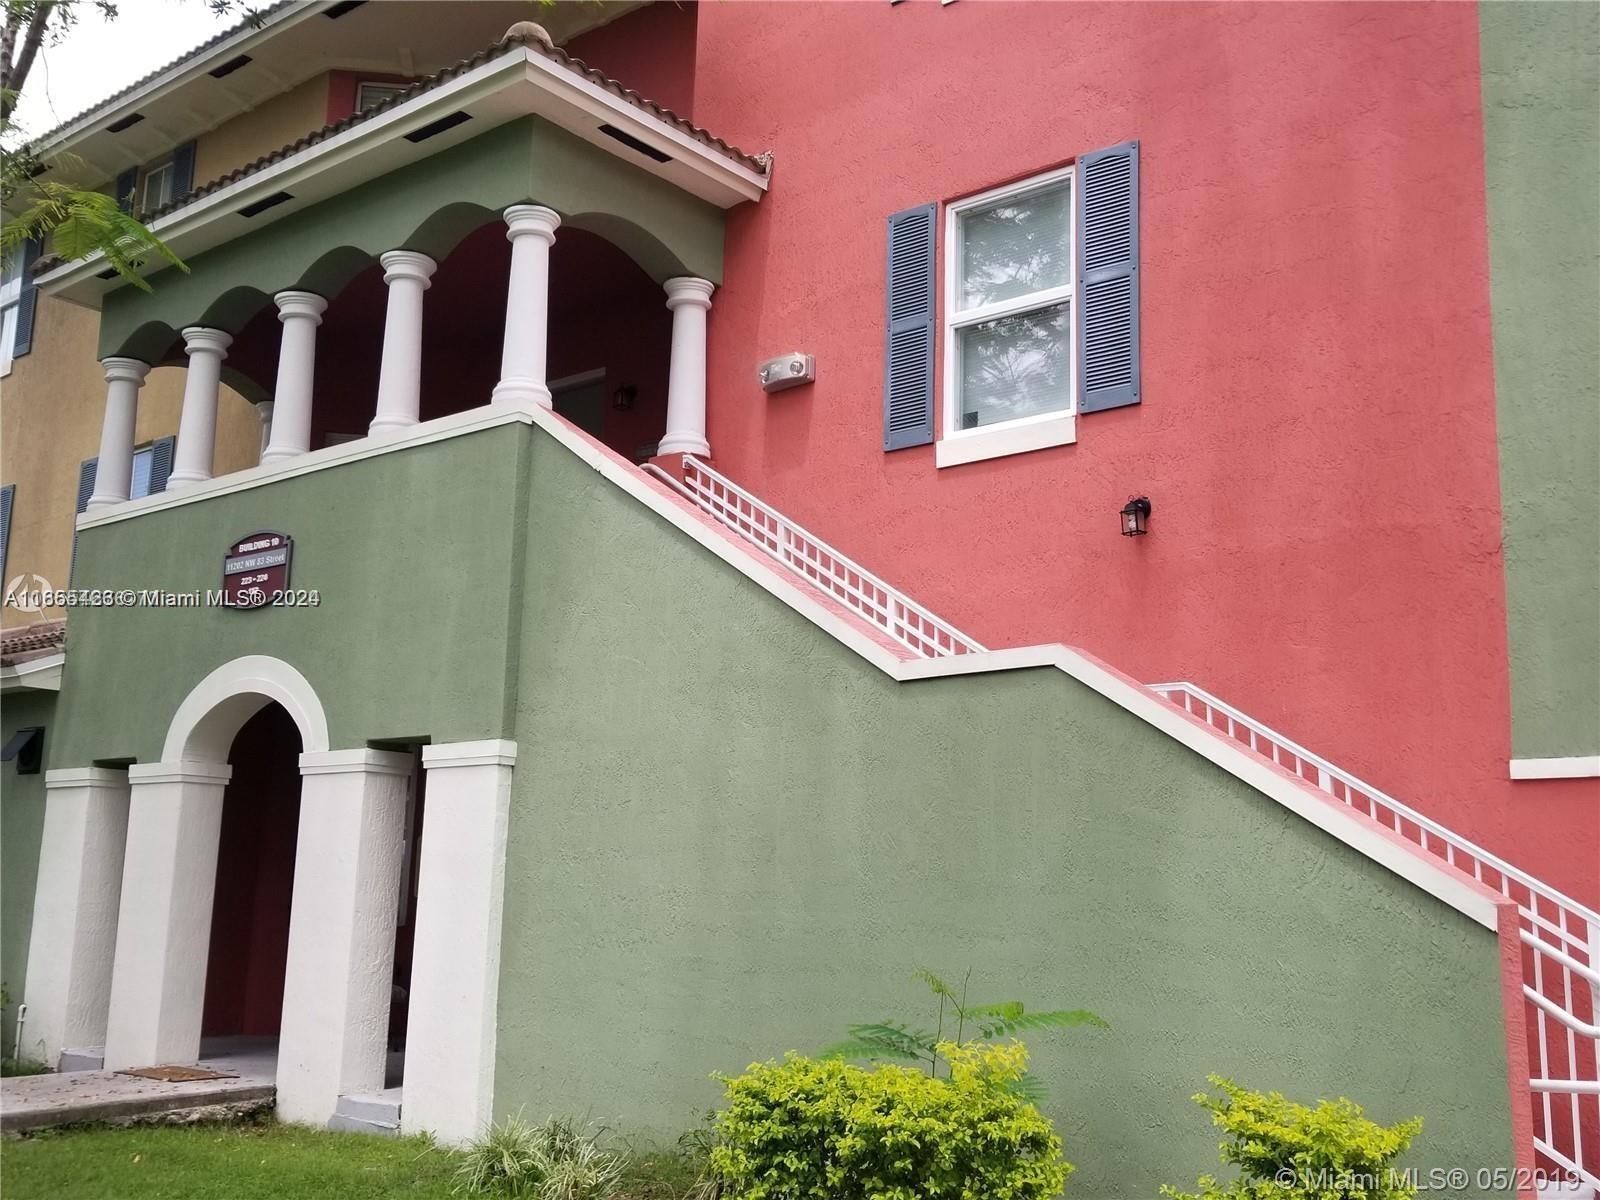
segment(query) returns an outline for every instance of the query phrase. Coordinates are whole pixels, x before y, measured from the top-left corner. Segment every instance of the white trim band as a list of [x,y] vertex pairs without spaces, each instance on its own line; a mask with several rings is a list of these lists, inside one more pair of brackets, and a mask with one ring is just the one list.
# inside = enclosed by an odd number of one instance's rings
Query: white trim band
[[410,775],[415,760],[411,755],[399,752],[373,750],[365,748],[300,753],[298,760],[301,776],[359,773],[402,776]]
[[491,739],[484,740],[426,745],[422,747],[422,761],[426,768],[477,766],[514,766],[517,758],[517,743],[511,740]]
[[224,784],[231,780],[232,766],[224,762],[212,762],[196,760],[181,760],[173,762],[137,763],[128,766],[128,781],[133,784],[194,783],[200,784],[215,783]]
[[1509,764],[1509,775],[1512,780],[1538,780],[1600,777],[1600,755],[1544,758],[1512,758]]

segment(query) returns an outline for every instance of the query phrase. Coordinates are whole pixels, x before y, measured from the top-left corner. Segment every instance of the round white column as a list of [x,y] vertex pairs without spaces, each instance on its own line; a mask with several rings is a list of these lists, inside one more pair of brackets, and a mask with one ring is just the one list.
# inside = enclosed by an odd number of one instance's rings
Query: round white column
[[273,400],[263,419],[270,431],[266,447],[260,456],[263,464],[297,456],[309,450],[315,358],[316,332],[328,303],[323,297],[307,291],[284,291],[274,296],[282,326],[276,386]]
[[221,365],[233,338],[224,331],[203,327],[187,327],[181,331],[189,358],[173,469],[167,483],[168,489],[210,479],[213,474],[215,437]]
[[507,236],[512,248],[500,379],[493,390],[492,401],[504,404],[535,403],[549,409],[553,405],[546,378],[549,301],[549,255],[561,218],[554,210],[538,205],[513,205],[503,215],[508,227]]
[[707,317],[714,285],[707,280],[691,277],[676,277],[666,281],[667,306],[673,315],[670,358],[666,432],[658,448],[658,454],[685,453],[708,457],[710,450],[706,437]]
[[385,269],[384,281],[388,286],[387,310],[375,417],[369,427],[370,433],[377,434],[405,429],[417,423],[420,404],[423,304],[423,296],[437,267],[433,259],[419,252],[394,249],[381,255],[380,262]]
[[137,359],[122,357],[109,357],[101,361],[107,384],[107,394],[93,494],[88,501],[88,509],[94,509],[128,500],[130,496],[134,445],[139,391],[150,369],[149,365]]

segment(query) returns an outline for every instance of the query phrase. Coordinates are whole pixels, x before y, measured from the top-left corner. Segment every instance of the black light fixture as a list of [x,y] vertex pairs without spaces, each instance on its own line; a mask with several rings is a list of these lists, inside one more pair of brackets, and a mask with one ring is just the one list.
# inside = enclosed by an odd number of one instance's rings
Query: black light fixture
[[612,402],[613,408],[620,411],[627,411],[633,408],[637,398],[637,387],[630,384],[624,384],[617,387],[613,393]]
[[1120,511],[1121,533],[1126,536],[1140,536],[1147,533],[1147,523],[1152,507],[1148,498],[1142,497],[1130,498]]

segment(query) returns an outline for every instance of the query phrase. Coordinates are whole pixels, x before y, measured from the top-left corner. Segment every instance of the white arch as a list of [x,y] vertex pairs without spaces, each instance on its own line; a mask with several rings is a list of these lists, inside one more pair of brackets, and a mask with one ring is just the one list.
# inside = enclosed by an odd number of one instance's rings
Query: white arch
[[250,654],[221,665],[204,678],[181,702],[170,726],[162,753],[162,762],[199,761],[226,763],[233,738],[246,721],[269,702],[277,702],[292,716],[300,732],[302,753],[328,751],[329,739],[325,712],[312,686],[296,668],[276,657]]

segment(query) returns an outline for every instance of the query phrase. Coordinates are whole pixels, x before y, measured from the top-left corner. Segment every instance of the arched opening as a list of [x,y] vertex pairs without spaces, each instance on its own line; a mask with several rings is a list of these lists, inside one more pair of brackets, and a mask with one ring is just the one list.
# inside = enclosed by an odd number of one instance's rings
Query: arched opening
[[202,1054],[209,1057],[275,1045],[281,1027],[301,790],[299,766],[300,734],[292,716],[278,703],[269,703],[245,721],[233,739],[228,758],[233,775],[224,789],[201,1025]]

